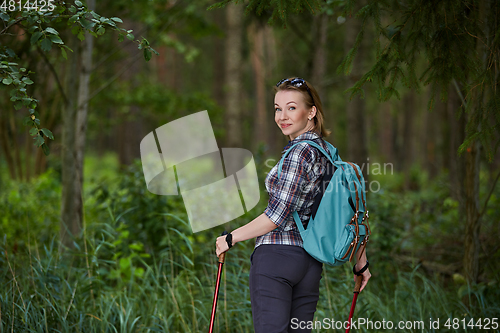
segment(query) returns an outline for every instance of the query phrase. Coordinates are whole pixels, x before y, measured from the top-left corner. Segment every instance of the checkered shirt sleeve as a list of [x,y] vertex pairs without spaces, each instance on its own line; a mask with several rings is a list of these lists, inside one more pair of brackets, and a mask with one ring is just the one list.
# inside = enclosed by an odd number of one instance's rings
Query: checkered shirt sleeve
[[[264,212],[276,226],[274,230],[256,238],[256,247],[262,244],[278,244],[302,246],[302,238],[291,213],[296,210],[302,222],[307,221],[311,213],[314,197],[318,193],[320,179],[326,169],[327,159],[316,149],[304,142],[294,147],[284,160],[280,177],[278,179],[278,164],[272,168],[266,178],[266,188],[269,195],[268,205]],[[303,140],[312,140],[319,144],[328,151],[326,145],[322,139],[314,133],[306,132],[292,141],[285,147],[285,151],[292,145]]]
[[283,230],[288,217],[301,206],[305,199],[303,195],[304,192],[309,192],[314,184],[310,181],[314,176],[311,172],[315,159],[315,155],[310,146],[305,142],[294,147],[284,160],[279,180],[277,176],[277,165],[270,176],[268,189],[269,195],[269,204],[264,212],[279,229]]

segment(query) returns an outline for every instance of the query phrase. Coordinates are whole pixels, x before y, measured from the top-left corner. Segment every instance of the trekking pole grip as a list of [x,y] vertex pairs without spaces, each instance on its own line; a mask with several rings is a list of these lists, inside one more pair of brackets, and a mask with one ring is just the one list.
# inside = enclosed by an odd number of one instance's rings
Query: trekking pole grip
[[359,293],[360,291],[361,286],[363,278],[362,275],[357,275],[356,278],[355,282],[354,293]]
[[[224,263],[225,259],[226,252],[224,252],[220,254],[218,258],[219,259],[219,263]],[[227,235],[228,233],[227,231],[223,231],[221,235],[222,236]]]

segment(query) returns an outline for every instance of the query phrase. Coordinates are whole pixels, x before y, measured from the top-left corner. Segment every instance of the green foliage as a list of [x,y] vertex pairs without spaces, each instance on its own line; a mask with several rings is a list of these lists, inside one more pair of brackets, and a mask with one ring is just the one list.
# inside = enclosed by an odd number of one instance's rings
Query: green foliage
[[[62,56],[67,60],[67,50],[73,52],[61,38],[60,32],[56,28],[60,27],[59,23],[64,20],[73,34],[82,42],[85,38],[85,31],[96,37],[103,35],[107,28],[118,32],[120,41],[125,36],[131,40],[135,38],[131,31],[120,27],[116,23],[122,23],[121,19],[117,17],[106,18],[89,9],[80,1],[75,1],[73,5],[62,2],[55,5],[49,3],[48,10],[43,11],[22,7],[20,11],[0,9],[0,18],[6,27],[0,31],[0,37],[5,37],[16,26],[23,30],[29,37],[30,45],[46,53],[50,52],[53,46],[58,46]],[[29,114],[23,121],[23,126],[30,126],[30,133],[33,137],[35,146],[42,147],[44,154],[48,155],[50,151],[43,135],[53,140],[54,138],[51,132],[46,129],[40,129],[40,119],[38,114],[35,110],[38,105],[38,100],[31,96],[26,88],[34,83],[28,76],[34,73],[24,68],[18,68],[19,55],[10,48],[3,46],[0,50],[0,80],[3,86],[10,86],[10,100],[17,110],[27,107]],[[141,41],[137,40],[138,48],[143,50],[146,61],[150,60],[153,53],[158,54],[143,37]]]
[[2,179],[2,190],[0,190],[0,210],[3,214],[0,218],[0,236],[9,243],[11,247],[8,251],[13,251],[14,249],[26,247],[31,238],[31,242],[47,243],[58,236],[59,225],[60,203],[61,188],[59,182],[53,169],[49,169],[47,172],[34,179],[27,183],[19,182],[9,179]]

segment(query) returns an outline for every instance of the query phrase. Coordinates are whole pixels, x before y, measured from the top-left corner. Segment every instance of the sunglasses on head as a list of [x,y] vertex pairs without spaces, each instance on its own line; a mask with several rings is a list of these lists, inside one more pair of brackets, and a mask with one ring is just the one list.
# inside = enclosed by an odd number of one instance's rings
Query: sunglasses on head
[[301,78],[295,78],[293,79],[283,79],[279,81],[276,85],[276,87],[278,87],[285,83],[289,83],[288,84],[298,88],[302,86],[305,86],[313,102],[313,106],[314,104],[314,99],[310,90],[305,80]]

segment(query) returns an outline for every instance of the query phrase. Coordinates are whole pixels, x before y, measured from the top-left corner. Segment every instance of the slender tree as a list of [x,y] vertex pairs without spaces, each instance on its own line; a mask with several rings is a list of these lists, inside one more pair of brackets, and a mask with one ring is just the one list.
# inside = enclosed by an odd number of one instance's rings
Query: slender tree
[[241,91],[242,39],[243,25],[243,6],[235,4],[229,4],[226,9],[227,35],[226,39],[225,52],[226,59],[225,64],[226,113],[226,144],[230,147],[242,147],[241,106],[241,98],[240,100]]
[[[361,166],[366,163],[368,155],[366,132],[367,127],[366,120],[366,104],[364,96],[353,96],[351,95],[346,105],[347,121],[347,155],[350,160]],[[366,43],[359,43],[357,52],[352,59],[352,69],[346,79],[346,89],[354,85],[360,78],[365,71],[364,66],[367,50]],[[362,22],[351,15],[345,22],[345,38],[344,43],[345,53],[348,53],[356,43],[357,36],[361,28]],[[363,6],[363,1],[359,1],[359,6]],[[364,178],[367,179],[367,173]],[[366,171],[366,168],[361,169]]]
[[255,19],[248,27],[248,33],[251,46],[251,53],[250,57],[254,75],[256,103],[256,112],[254,114],[255,123],[254,124],[254,144],[258,145],[259,143],[267,141],[267,122],[266,111],[268,108],[266,104],[266,83],[265,79],[266,75],[265,69],[264,48],[264,25]]

